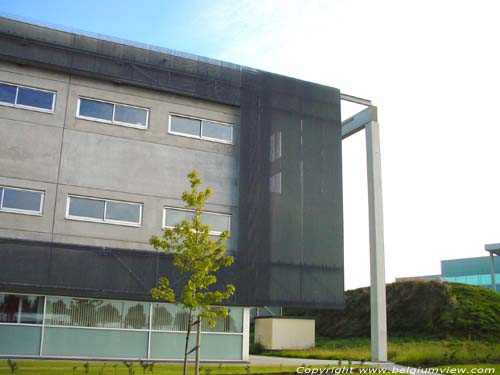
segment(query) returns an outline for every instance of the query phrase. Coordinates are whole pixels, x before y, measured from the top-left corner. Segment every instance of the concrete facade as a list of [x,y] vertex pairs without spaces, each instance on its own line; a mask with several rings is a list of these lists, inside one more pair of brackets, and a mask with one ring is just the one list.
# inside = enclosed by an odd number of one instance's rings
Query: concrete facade
[[[237,240],[238,186],[238,141],[239,109],[236,107],[133,87],[1,62],[0,67],[0,82],[23,85],[57,92],[54,114],[0,105],[0,185],[41,190],[45,192],[43,216],[35,216],[0,212],[0,237],[53,241],[67,243],[150,250],[148,239],[153,234],[161,234],[163,206],[184,207],[180,197],[187,186],[187,174],[194,169],[198,170],[205,184],[212,187],[213,193],[206,210],[232,215],[231,226],[233,236],[229,247],[233,249]],[[65,217],[68,194],[144,203],[142,225],[135,227],[70,220]],[[78,97],[84,97],[150,108],[149,124],[146,130],[76,118]],[[182,114],[235,124],[234,145],[226,144],[168,134],[169,113]]]

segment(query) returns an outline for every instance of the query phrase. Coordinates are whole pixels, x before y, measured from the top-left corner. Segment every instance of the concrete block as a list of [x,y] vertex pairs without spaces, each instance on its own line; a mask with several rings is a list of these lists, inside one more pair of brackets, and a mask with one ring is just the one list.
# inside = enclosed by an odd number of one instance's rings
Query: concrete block
[[255,342],[260,343],[267,349],[274,350],[305,349],[314,347],[315,343],[315,319],[281,318],[255,318]]

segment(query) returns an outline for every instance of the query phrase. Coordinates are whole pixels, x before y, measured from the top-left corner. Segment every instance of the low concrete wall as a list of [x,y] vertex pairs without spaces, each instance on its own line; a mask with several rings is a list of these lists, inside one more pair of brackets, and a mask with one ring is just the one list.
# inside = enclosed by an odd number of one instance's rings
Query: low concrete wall
[[255,342],[260,343],[267,349],[274,350],[297,349],[304,349],[314,347],[315,343],[315,321],[311,319],[281,318],[255,318]]

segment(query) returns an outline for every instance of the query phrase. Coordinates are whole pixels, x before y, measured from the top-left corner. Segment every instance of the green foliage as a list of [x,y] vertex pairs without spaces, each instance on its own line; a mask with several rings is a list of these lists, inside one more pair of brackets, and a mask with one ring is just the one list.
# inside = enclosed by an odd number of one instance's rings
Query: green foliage
[[139,360],[139,363],[142,369],[143,373],[143,375],[146,375],[146,372],[149,371],[153,374],[154,368],[154,362],[149,362],[141,360]]
[[122,363],[124,364],[127,369],[128,373],[128,375],[134,375],[135,371],[133,368],[134,363],[132,362],[123,361]]
[[261,343],[251,342],[249,348],[249,353],[251,354],[258,355],[264,352],[265,350],[264,346]]
[[8,364],[11,374],[13,374],[18,370],[18,366],[16,362],[8,358],[7,363]]
[[213,290],[213,285],[217,282],[216,273],[221,267],[230,266],[234,261],[233,257],[224,255],[226,251],[225,242],[229,235],[227,231],[223,232],[215,242],[209,236],[210,228],[202,223],[203,206],[211,194],[210,188],[199,191],[202,182],[195,170],[187,175],[190,182],[190,191],[185,191],[182,195],[182,199],[185,203],[185,208],[195,211],[191,221],[185,220],[174,227],[165,229],[162,238],[152,236],[149,243],[156,249],[173,256],[173,263],[179,270],[184,277],[184,282],[180,295],[176,295],[168,277],[161,277],[158,282],[158,286],[151,290],[153,298],[176,303],[190,310],[199,313],[203,318],[207,318],[210,326],[214,326],[216,316],[227,316],[227,309],[221,307],[213,309],[213,305],[231,297],[236,289],[233,284],[227,284],[223,290]]
[[[500,336],[500,294],[484,287],[453,283],[425,282],[401,282],[387,285],[387,320],[389,337],[403,337],[444,339],[449,338],[469,338],[498,340]],[[316,318],[316,328],[318,335],[335,338],[364,337],[370,337],[370,293],[369,288],[360,288],[346,292],[346,306],[344,310],[289,310],[284,312],[288,314],[312,316]]]

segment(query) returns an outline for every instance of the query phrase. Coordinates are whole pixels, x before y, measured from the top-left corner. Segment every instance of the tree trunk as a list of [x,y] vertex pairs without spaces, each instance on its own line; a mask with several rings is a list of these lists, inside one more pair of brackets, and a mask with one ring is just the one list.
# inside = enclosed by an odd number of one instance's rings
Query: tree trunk
[[195,375],[199,375],[200,361],[200,355],[201,335],[201,315],[198,315],[197,324],[196,348],[195,371]]
[[185,342],[184,358],[183,369],[183,375],[187,375],[187,361],[188,357],[189,341],[189,337],[191,332],[192,318],[192,311],[190,308],[189,313],[189,317],[187,330]]

